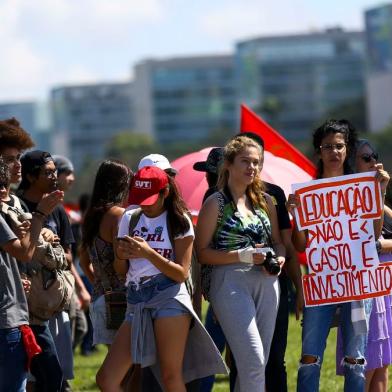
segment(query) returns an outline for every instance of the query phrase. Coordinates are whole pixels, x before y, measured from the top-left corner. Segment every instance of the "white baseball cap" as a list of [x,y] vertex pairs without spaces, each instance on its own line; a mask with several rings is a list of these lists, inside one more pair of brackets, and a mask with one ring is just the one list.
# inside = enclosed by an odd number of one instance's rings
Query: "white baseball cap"
[[138,170],[139,170],[147,166],[152,166],[157,167],[165,171],[169,174],[173,175],[177,174],[177,172],[170,164],[169,160],[164,156],[160,154],[149,154],[141,159],[138,166]]

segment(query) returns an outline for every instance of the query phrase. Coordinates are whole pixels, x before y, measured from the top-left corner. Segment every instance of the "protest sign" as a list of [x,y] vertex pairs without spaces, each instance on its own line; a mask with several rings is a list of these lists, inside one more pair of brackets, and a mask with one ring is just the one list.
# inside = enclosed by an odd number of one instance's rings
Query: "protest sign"
[[385,295],[390,292],[392,285],[392,274],[389,263],[379,263],[378,255],[376,250],[373,220],[380,218],[383,208],[381,193],[379,183],[375,178],[375,172],[367,172],[353,175],[317,180],[301,184],[294,184],[292,188],[294,193],[299,196],[300,204],[295,211],[295,218],[299,230],[308,230],[308,242],[306,251],[309,273],[303,277],[303,286],[306,306],[312,306],[345,302]]

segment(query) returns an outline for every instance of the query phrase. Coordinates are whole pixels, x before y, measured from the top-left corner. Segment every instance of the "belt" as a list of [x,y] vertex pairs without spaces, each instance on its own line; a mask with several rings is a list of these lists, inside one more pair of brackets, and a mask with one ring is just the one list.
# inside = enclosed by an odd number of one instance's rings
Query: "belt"
[[138,284],[142,284],[147,282],[153,278],[154,276],[154,275],[152,276],[143,276],[139,278]]

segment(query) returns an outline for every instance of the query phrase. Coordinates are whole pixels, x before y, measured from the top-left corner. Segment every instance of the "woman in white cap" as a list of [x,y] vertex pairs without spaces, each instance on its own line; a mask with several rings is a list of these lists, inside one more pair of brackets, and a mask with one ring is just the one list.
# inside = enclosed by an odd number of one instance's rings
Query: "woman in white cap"
[[132,364],[139,364],[143,367],[150,366],[166,391],[186,391],[184,383],[211,374],[225,372],[225,367],[219,353],[193,310],[190,297],[184,284],[189,272],[194,234],[192,224],[183,201],[172,178],[158,167],[146,166],[139,170],[133,179],[130,194],[130,202],[141,207],[126,212],[121,221],[118,235],[117,258],[114,265],[118,273],[126,274],[127,296],[128,307],[125,320],[119,330],[108,354],[97,375],[97,382],[102,391],[120,391],[123,378]]

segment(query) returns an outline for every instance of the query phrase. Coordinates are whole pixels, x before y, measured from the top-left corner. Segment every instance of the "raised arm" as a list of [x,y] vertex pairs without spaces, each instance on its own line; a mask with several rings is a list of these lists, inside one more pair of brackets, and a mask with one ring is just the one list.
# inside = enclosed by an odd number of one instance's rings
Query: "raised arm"
[[[307,230],[299,231],[294,218],[294,224],[292,232],[292,242],[295,248],[298,252],[304,252],[306,248],[307,242]],[[290,194],[288,198],[287,205],[287,209],[290,214],[294,217],[295,216],[294,212],[296,208],[298,208],[299,203],[299,199],[297,195],[293,194]]]
[[37,210],[33,213],[33,217],[31,221],[31,225],[25,236],[20,240],[16,239],[3,245],[5,251],[21,261],[30,261],[34,253],[43,224],[46,218],[63,199],[63,192],[59,191],[55,191],[45,196],[44,196],[37,206]]
[[[385,204],[385,198],[387,186],[389,182],[390,178],[389,173],[383,168],[383,164],[379,163],[378,162],[375,166],[376,172],[376,178],[378,182],[379,180],[381,190],[382,198],[382,203]],[[385,208],[384,208],[380,218],[373,221],[374,230],[375,236],[376,239],[380,237],[383,225]]]

